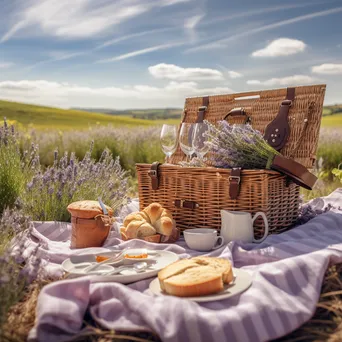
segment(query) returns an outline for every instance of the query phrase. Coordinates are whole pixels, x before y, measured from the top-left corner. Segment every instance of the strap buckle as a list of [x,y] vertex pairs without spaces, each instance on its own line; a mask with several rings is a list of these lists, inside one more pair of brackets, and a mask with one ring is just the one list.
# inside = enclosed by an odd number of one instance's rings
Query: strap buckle
[[207,110],[207,106],[201,106],[197,109],[200,111],[206,111]]
[[148,173],[149,176],[152,177],[157,177],[157,171],[155,170],[149,170]]
[[290,107],[292,106],[292,100],[291,100],[285,99],[287,100],[282,101],[281,105],[286,105]]
[[240,184],[241,178],[240,176],[229,176],[228,179],[230,182],[234,179],[237,179],[237,184]]

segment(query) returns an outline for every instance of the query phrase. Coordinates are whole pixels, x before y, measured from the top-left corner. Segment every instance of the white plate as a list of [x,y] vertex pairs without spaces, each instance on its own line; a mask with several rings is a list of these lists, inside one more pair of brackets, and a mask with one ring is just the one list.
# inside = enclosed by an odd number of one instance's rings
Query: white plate
[[[197,302],[204,302],[215,301],[229,298],[241,293],[248,289],[252,283],[252,279],[250,275],[245,271],[237,268],[233,268],[233,271],[235,278],[233,283],[225,286],[223,291],[219,293],[211,295],[195,297],[177,297]],[[152,293],[156,295],[170,296],[161,290],[158,278],[155,278],[150,284],[149,288]]]
[[[96,264],[96,256],[105,256],[110,257],[115,255],[119,250],[113,250],[97,248],[93,248],[76,254],[65,260],[62,264],[64,271],[73,274],[84,275],[84,269],[93,264]],[[110,262],[103,262],[102,265],[111,265],[111,269],[108,270],[114,270],[114,267],[121,265],[126,265],[134,263],[141,261],[147,261],[148,263],[153,259],[159,255],[159,251],[151,250],[144,248],[136,248],[127,250],[127,254],[132,255],[144,254],[148,254],[148,258],[123,258],[123,255],[118,261]],[[93,274],[97,273],[94,270]]]
[[[161,269],[178,260],[180,258],[177,254],[167,251],[160,250],[156,251],[150,251],[157,254],[152,254],[150,259],[125,259],[125,264],[131,264],[137,262],[145,261],[151,264],[145,271],[138,273],[131,269],[124,270],[119,274],[111,275],[107,276],[103,275],[103,271],[96,274],[92,273],[93,277],[92,282],[117,282],[125,284],[156,276]],[[91,255],[89,254],[73,256],[62,263],[63,270],[73,277],[86,276],[91,274],[84,273],[83,269],[95,262],[96,253]],[[109,265],[103,265],[114,270],[110,263]],[[100,253],[105,255],[110,253]]]

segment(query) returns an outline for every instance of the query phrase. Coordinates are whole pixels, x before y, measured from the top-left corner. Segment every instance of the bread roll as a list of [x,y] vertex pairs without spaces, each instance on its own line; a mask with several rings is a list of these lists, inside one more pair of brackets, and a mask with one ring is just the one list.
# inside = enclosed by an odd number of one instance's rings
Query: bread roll
[[155,228],[158,233],[163,235],[170,236],[172,233],[172,231],[175,226],[175,222],[172,217],[172,215],[170,211],[162,207],[159,203],[153,203],[146,208],[142,211],[144,212],[149,216],[151,223]]
[[126,228],[126,229],[125,233],[128,239],[138,238],[142,238],[148,236],[155,235],[156,231],[153,226],[148,223],[145,221],[133,221],[129,223],[129,224]]
[[141,211],[142,212],[134,212],[126,216],[126,217],[123,223],[126,228],[128,226],[130,222],[135,221],[145,221],[150,224],[151,224],[150,218],[148,216],[145,212]]
[[[86,219],[91,219],[99,215],[103,214],[102,208],[101,207],[98,201],[86,200],[82,201],[80,201],[74,202],[68,205],[67,209],[73,217],[81,218]],[[109,216],[113,216],[113,209],[105,204]]]
[[196,257],[194,258],[180,260],[166,267],[158,273],[158,277],[161,289],[168,294],[181,297],[188,297],[203,296],[220,292],[224,289],[224,284],[228,284],[233,281],[233,275],[231,263],[227,259],[208,257]]

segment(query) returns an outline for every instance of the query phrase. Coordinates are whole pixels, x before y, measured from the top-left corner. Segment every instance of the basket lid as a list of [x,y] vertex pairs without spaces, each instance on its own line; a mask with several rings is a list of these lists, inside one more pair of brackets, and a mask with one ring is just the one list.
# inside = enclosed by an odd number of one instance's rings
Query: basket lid
[[[258,130],[264,135],[266,140],[278,150],[283,156],[296,161],[308,168],[312,168],[315,162],[326,86],[324,83],[318,85],[302,86],[286,88],[239,93],[186,98],[181,122],[192,123],[199,122],[206,120],[214,124],[222,120],[226,120],[232,124],[243,124],[250,123],[254,129]],[[176,163],[185,159],[185,155],[178,146],[176,153],[171,158],[170,163]],[[277,143],[279,138],[281,142]]]

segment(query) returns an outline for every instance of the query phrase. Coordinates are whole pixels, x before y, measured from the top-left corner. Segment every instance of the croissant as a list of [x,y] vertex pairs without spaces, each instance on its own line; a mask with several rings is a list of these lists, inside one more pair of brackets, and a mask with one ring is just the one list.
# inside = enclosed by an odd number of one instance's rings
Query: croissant
[[172,235],[172,232],[175,227],[175,222],[170,211],[164,208],[158,203],[152,203],[142,211],[129,214],[124,220],[123,225],[120,229],[121,236],[125,240],[137,238],[142,239],[153,242],[160,242],[161,236],[162,235],[168,236]]

